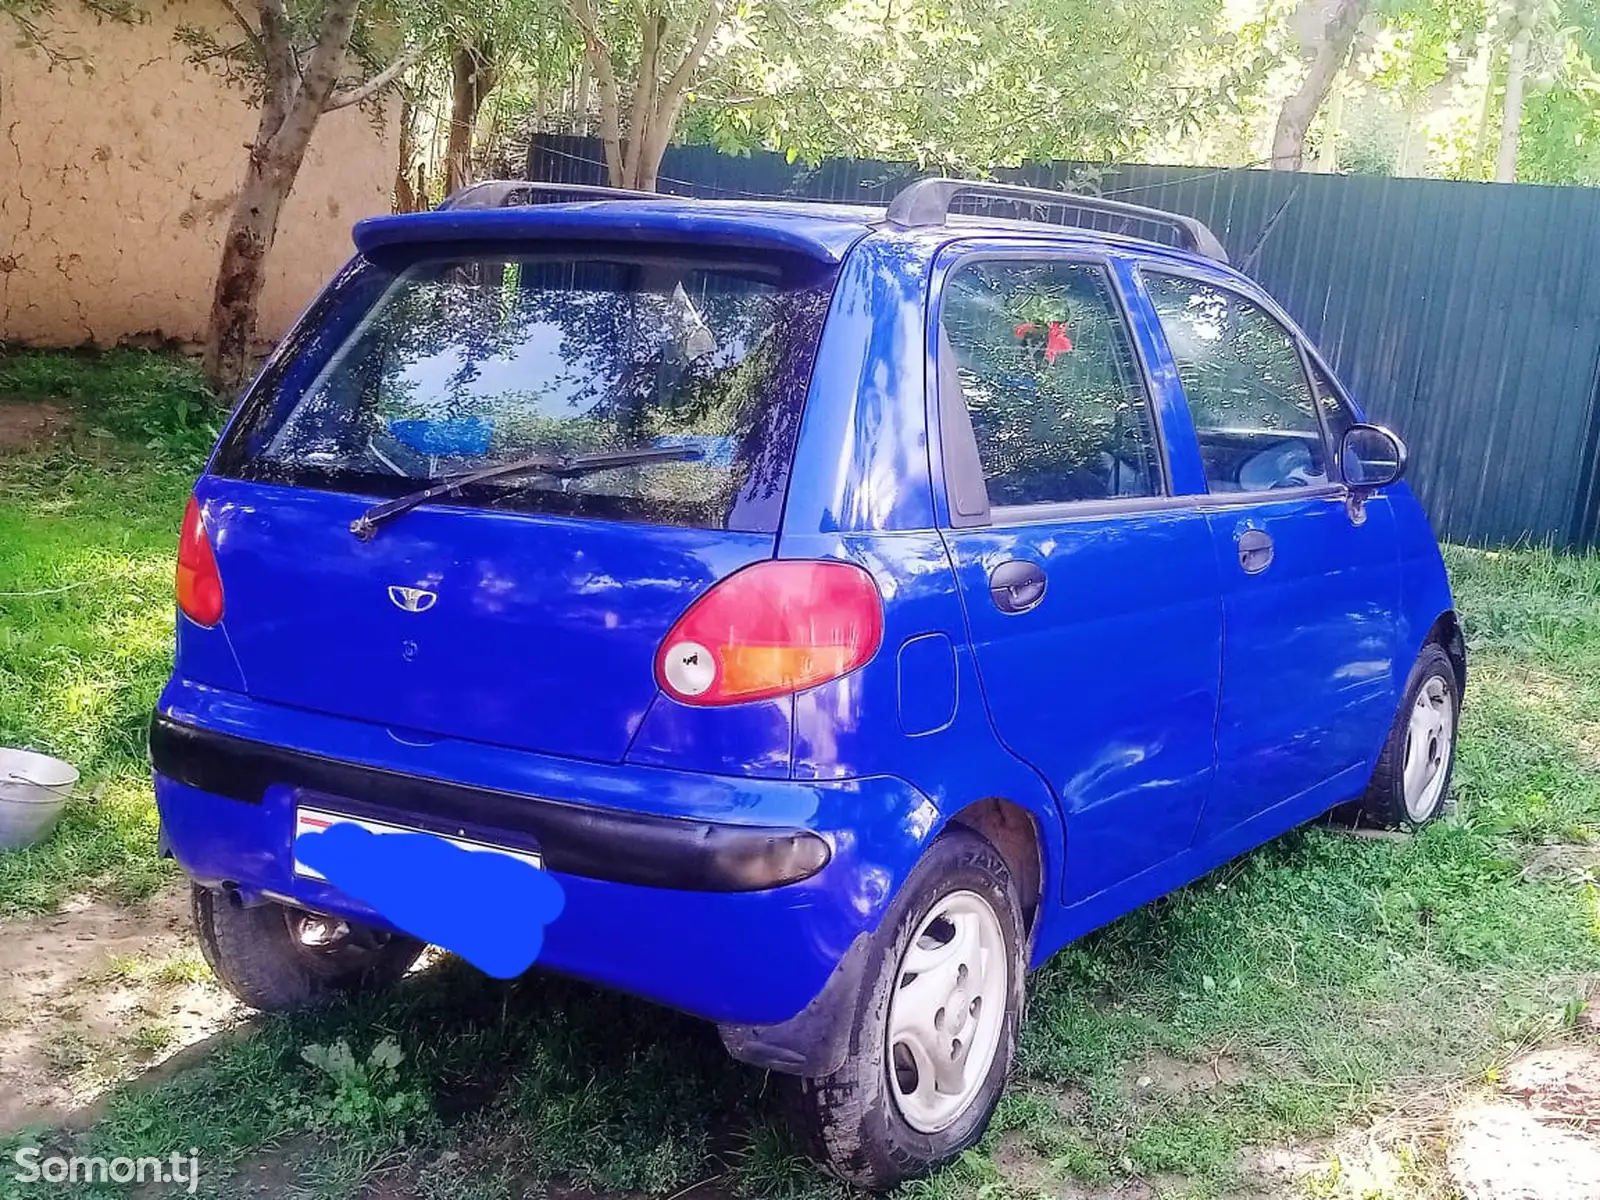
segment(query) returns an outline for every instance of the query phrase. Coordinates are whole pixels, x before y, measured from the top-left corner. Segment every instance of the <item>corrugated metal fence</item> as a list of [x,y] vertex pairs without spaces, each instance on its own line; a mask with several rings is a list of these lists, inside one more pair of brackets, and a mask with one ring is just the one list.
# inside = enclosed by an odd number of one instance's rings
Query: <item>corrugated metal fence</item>
[[[1600,543],[1600,190],[1208,169],[1143,167],[1094,168],[1055,162],[1002,174],[1008,180],[1051,186],[1071,182],[1075,188],[1197,216],[1211,226],[1239,263],[1274,295],[1312,337],[1373,418],[1396,427],[1412,448],[1412,481],[1442,538],[1488,544],[1528,540],[1577,547]],[[705,147],[672,147],[662,165],[661,191],[725,198],[785,196],[880,204],[917,171],[907,164],[838,160],[812,170],[769,153],[738,159]],[[529,150],[529,178],[571,182],[604,182],[602,146],[594,139],[540,136]]]

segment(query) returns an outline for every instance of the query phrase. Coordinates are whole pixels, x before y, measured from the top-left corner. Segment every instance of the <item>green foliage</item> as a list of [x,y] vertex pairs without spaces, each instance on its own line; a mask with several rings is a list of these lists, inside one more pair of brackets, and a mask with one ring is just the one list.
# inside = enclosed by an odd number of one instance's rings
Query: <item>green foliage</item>
[[[93,74],[95,63],[81,47],[69,42],[64,42],[49,28],[47,19],[56,9],[56,0],[0,0],[0,15],[15,31],[15,44],[26,53],[42,55],[52,69],[80,70]],[[76,7],[81,14],[97,23],[110,21],[131,24],[147,19],[146,14],[134,0],[76,0]]]
[[1123,159],[1167,131],[1193,130],[1206,118],[1215,97],[1175,86],[1169,70],[1180,50],[1208,35],[1219,6],[1214,0],[1153,0],[1135,11],[1075,0],[1013,0],[998,4],[958,0],[830,0],[780,10],[773,4],[751,5],[739,30],[742,53],[731,55],[714,86],[702,87],[697,128],[723,150],[772,145],[812,162],[840,154],[972,169],[1055,157]]
[[1518,163],[1519,178],[1525,181],[1590,186],[1600,185],[1600,106],[1596,102],[1600,89],[1589,85],[1579,88],[1554,88],[1536,93],[1526,101],[1522,129],[1522,142]]
[[313,1132],[330,1132],[363,1139],[404,1140],[431,1117],[431,1102],[413,1081],[404,1077],[400,1069],[407,1057],[394,1037],[385,1037],[377,1041],[364,1057],[359,1057],[343,1037],[329,1045],[313,1044],[303,1047],[299,1056],[321,1073],[311,1094],[291,1100],[287,1111]]
[[[339,87],[350,88],[381,72],[405,47],[431,47],[434,59],[442,62],[447,55],[449,30],[479,29],[508,6],[493,0],[477,0],[472,5],[446,0],[369,0],[358,8]],[[252,33],[246,36],[239,24],[218,24],[212,20],[179,23],[174,36],[192,65],[239,88],[258,105],[268,90],[268,70],[258,35],[262,27],[255,3],[243,3],[238,8],[251,25]],[[285,0],[281,5],[285,36],[303,65],[317,45],[328,6],[327,0]],[[374,95],[368,110],[376,121],[382,121],[384,93]]]
[[194,363],[176,356],[140,350],[119,349],[101,352],[66,353],[42,351],[0,352],[0,399],[61,401],[75,407],[92,427],[126,442],[140,443],[168,465],[197,471],[215,441],[224,416]]

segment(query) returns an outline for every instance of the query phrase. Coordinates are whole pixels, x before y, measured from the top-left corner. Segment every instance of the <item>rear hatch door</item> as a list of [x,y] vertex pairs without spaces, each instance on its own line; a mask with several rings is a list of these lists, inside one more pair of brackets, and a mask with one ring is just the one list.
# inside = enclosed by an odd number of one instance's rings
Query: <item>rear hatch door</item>
[[[655,694],[654,652],[678,615],[717,579],[772,552],[806,385],[831,286],[831,267],[796,255],[594,244],[544,248],[426,244],[386,248],[359,262],[313,309],[246,401],[198,490],[224,585],[226,630],[251,695],[288,705],[385,724],[401,740],[455,737],[601,760],[620,760]],[[391,517],[362,537],[351,529],[376,506],[465,473],[533,457],[547,461],[638,452],[647,460],[592,470],[526,471],[472,483]]]

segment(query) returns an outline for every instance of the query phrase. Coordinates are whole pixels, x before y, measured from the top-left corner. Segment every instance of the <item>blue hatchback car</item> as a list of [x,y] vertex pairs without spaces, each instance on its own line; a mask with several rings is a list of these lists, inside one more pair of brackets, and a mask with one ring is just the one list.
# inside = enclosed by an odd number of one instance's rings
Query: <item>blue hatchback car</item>
[[[945,1161],[979,1138],[1003,1088],[1022,1019],[1025,973],[1071,940],[1340,804],[1386,826],[1427,822],[1444,803],[1465,673],[1465,650],[1438,547],[1403,475],[1402,443],[1364,417],[1299,330],[1193,219],[1108,201],[987,184],[925,179],[883,209],[634,197],[551,185],[479,184],[435,211],[359,223],[356,256],[309,309],[241,402],[189,503],[179,550],[177,659],[150,733],[164,847],[193,879],[197,934],[215,973],[249,1005],[284,1009],[401,977],[430,936],[301,860],[305,836],[347,824],[383,836],[421,833],[543,873],[562,893],[537,954],[543,966],[704,1017],[737,1059],[790,1078],[798,1120],[820,1160],[845,1179],[879,1189]],[[405,884],[428,900],[448,885],[422,871]]]

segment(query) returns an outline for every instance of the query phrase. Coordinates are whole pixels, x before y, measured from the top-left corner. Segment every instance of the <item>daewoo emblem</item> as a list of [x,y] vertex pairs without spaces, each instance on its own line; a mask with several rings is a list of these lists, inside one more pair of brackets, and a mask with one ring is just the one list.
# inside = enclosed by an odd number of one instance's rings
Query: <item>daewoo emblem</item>
[[388,589],[389,598],[396,606],[407,612],[414,613],[422,613],[433,607],[437,600],[436,593],[419,588],[391,585]]

